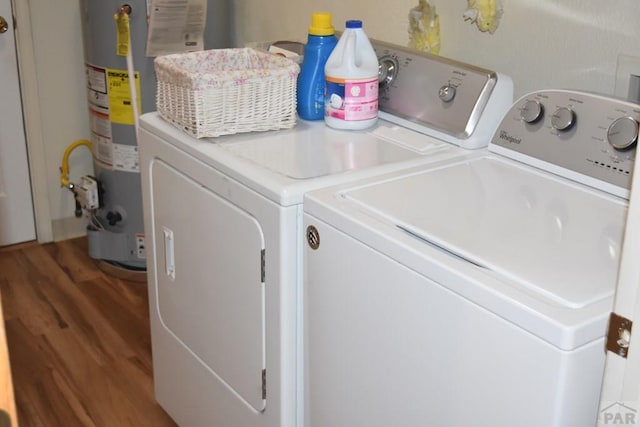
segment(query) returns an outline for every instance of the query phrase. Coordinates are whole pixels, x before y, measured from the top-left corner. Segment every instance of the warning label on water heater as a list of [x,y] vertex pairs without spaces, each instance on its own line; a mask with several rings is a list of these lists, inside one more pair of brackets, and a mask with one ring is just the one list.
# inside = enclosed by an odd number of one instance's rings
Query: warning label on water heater
[[120,144],[113,144],[113,157],[114,161],[113,166],[114,170],[118,170],[136,172],[140,172],[139,161],[139,155],[137,146],[133,146]]
[[[127,70],[110,69],[86,64],[87,90],[89,109],[91,138],[94,146],[94,155],[97,161],[110,168],[129,172],[139,172],[139,161],[137,147],[114,143],[112,136],[112,123],[128,125],[134,125],[133,109],[130,95],[129,76]],[[140,100],[140,89],[139,72],[135,73],[137,96]],[[141,103],[138,101],[138,109],[141,114]]]
[[[127,70],[102,68],[87,64],[86,69],[88,92],[88,99],[90,106],[97,108],[104,114],[108,114],[110,122],[121,124],[130,125],[134,125],[133,109],[130,91],[129,76]],[[139,101],[141,98],[139,72],[135,72],[136,88],[136,94]],[[141,114],[142,103],[138,101],[138,114]]]
[[109,103],[106,82],[106,69],[89,65],[86,65],[86,77],[88,88],[88,98],[89,104],[104,110],[103,113],[108,113]]
[[[129,73],[125,70],[107,69],[107,76],[110,118],[111,122],[116,123],[130,125],[134,125],[133,107],[130,92]],[[141,100],[140,91],[139,72],[135,72],[137,99]],[[138,114],[141,114],[141,103],[138,101]]]

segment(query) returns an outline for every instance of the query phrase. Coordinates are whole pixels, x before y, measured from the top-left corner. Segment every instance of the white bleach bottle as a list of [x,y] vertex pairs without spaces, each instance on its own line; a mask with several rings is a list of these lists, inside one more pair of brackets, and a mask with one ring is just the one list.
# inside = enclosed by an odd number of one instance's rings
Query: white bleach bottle
[[378,112],[378,70],[379,66],[376,54],[362,27],[362,20],[348,20],[346,24],[346,28],[328,59],[325,66],[325,123],[330,127],[337,129],[359,130],[369,128],[377,122]]

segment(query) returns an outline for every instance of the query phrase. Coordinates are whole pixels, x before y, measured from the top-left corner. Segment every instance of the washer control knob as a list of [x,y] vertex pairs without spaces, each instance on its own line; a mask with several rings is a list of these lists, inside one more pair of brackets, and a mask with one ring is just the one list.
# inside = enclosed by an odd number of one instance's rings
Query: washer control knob
[[523,121],[527,123],[534,123],[538,121],[542,118],[544,111],[544,107],[539,101],[535,100],[527,100],[522,107],[520,111],[520,116]]
[[385,87],[391,84],[397,76],[399,67],[397,59],[391,56],[386,56],[380,57],[379,62],[379,84],[381,87]]
[[456,92],[456,87],[450,84],[449,84],[442,86],[439,90],[439,98],[444,102],[450,102],[455,98]]
[[638,141],[639,126],[638,121],[631,117],[622,117],[615,120],[609,127],[607,131],[607,141],[615,150],[625,150],[630,148]]
[[551,117],[551,124],[553,128],[559,131],[568,131],[574,126],[576,119],[575,113],[569,108],[565,107],[561,107],[556,110]]

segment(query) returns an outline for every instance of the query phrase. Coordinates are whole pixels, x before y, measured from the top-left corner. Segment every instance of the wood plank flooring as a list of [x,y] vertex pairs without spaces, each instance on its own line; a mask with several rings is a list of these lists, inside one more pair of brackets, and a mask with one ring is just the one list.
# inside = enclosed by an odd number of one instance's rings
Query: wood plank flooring
[[120,279],[104,273],[88,255],[85,237],[44,245],[24,245],[11,250],[0,251],[0,287],[18,417],[20,427],[87,426],[177,426],[154,400],[147,292],[146,283]]

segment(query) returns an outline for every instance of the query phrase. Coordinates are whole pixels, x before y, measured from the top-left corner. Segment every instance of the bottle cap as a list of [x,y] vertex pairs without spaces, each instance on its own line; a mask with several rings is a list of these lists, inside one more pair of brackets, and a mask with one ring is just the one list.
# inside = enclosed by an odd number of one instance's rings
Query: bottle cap
[[362,28],[362,21],[360,20],[350,20],[346,21],[346,28]]
[[312,14],[311,25],[308,30],[309,35],[326,36],[335,34],[335,30],[331,22],[331,14],[324,12],[316,12]]

